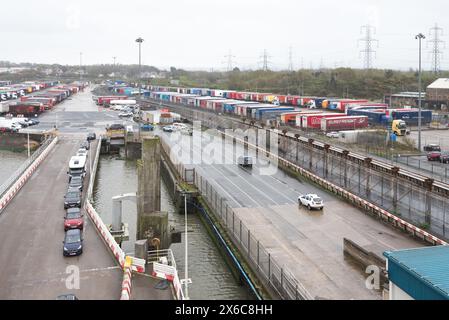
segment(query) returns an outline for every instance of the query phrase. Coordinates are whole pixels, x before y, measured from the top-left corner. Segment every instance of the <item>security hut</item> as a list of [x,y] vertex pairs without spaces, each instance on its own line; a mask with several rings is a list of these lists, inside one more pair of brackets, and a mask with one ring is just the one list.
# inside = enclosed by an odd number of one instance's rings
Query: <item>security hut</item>
[[449,300],[449,246],[436,246],[413,249],[409,249],[394,251],[387,251],[383,254],[387,259],[387,269],[389,280],[389,300]]

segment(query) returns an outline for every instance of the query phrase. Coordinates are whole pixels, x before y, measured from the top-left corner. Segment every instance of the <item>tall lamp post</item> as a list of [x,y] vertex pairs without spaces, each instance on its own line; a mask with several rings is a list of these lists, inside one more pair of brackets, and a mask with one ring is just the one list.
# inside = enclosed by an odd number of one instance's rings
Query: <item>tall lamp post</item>
[[190,298],[188,294],[188,284],[192,283],[191,279],[189,278],[188,277],[188,235],[187,214],[187,194],[185,191],[183,194],[184,198],[184,202],[185,222],[185,278],[181,280],[181,284],[184,284],[185,292],[184,290],[185,296],[183,297],[187,300],[191,299]]
[[421,43],[422,39],[425,39],[425,36],[421,33],[420,33],[414,37],[419,40],[419,63],[418,84],[419,95],[418,100],[418,109],[419,107],[418,114],[418,148],[421,153],[421,111],[422,107],[421,92]]
[[141,45],[144,40],[140,37],[135,41],[139,44],[139,72],[138,79],[139,95],[138,114],[138,126],[139,140],[141,136],[141,126],[140,122],[141,118],[140,109],[141,91],[141,85],[140,81],[141,73]]

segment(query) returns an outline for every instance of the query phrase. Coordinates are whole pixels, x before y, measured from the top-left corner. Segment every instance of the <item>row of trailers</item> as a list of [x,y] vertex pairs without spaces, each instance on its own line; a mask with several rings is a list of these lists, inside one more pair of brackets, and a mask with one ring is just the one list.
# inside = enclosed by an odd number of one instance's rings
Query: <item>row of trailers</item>
[[326,131],[360,129],[368,127],[368,117],[364,116],[351,116],[341,113],[324,112],[320,110],[302,110],[296,107],[280,106],[255,102],[238,100],[207,96],[206,97],[192,94],[185,94],[170,92],[151,92],[150,98],[170,103],[190,106],[196,108],[208,110],[220,114],[227,114],[253,120],[259,121],[268,125],[276,125],[280,121],[287,125],[291,125],[302,128]]
[[204,88],[183,88],[175,87],[155,86],[149,85],[142,88],[154,92],[160,92],[173,93],[188,94],[200,96],[206,96],[230,99],[272,104],[278,104],[287,106],[298,107],[320,108],[324,109],[333,110],[341,112],[345,112],[349,105],[363,103],[368,103],[369,101],[365,99],[353,100],[355,99],[347,99],[323,97],[302,96],[294,95],[283,95],[268,93],[246,92],[242,92],[230,90],[206,89]]
[[[38,86],[39,90],[34,91],[17,97],[15,101],[2,102],[1,113],[15,116],[22,115],[28,117],[35,117],[47,110],[51,110],[56,105],[69,97],[73,94],[77,93],[85,88],[85,83],[77,82],[70,84],[59,84],[59,82],[52,82],[45,86]],[[49,85],[53,83],[53,87]]]

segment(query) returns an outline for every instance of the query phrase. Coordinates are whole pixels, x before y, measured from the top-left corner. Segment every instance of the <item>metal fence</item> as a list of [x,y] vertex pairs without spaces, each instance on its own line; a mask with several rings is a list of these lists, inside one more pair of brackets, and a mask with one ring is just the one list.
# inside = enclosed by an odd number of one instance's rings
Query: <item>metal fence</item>
[[[281,266],[270,253],[254,235],[251,231],[238,217],[232,208],[228,205],[227,200],[218,193],[209,181],[196,171],[191,171],[194,176],[194,184],[201,193],[214,214],[226,228],[234,243],[247,258],[265,285],[270,287],[284,299],[295,299],[306,300],[313,299],[312,295],[303,287],[287,269],[285,266]],[[178,172],[183,179],[189,178],[190,170],[185,168],[183,164],[179,162],[175,166]],[[170,149],[167,143],[161,139],[162,149],[168,154],[170,154]],[[171,159],[173,162],[177,159]],[[189,171],[189,175],[185,173]]]
[[267,249],[262,244],[228,204],[226,199],[219,194],[211,183],[199,173],[195,171],[195,184],[201,193],[214,214],[227,229],[234,243],[238,246],[242,253],[252,265],[261,280],[275,291],[284,299],[295,299],[306,300],[313,299],[312,295],[302,286],[285,266],[280,265]]
[[0,199],[9,189],[17,180],[27,169],[42,153],[54,139],[54,137],[48,137],[35,152],[33,152],[31,156],[25,160],[19,168],[0,186]]
[[300,143],[280,136],[279,155],[283,158],[302,167],[319,176],[372,203],[421,228],[427,229],[436,235],[449,240],[449,199],[443,196],[417,186],[407,180],[377,172],[372,170],[363,163],[350,162],[339,156]]

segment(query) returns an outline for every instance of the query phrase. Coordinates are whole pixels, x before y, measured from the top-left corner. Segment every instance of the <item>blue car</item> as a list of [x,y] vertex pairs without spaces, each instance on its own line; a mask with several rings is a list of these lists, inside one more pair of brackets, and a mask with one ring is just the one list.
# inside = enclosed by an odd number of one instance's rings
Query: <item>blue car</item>
[[72,229],[65,232],[65,238],[63,242],[63,255],[66,256],[77,256],[82,254],[83,250],[83,244],[82,233],[80,229]]
[[154,130],[154,126],[150,124],[144,124],[141,126],[141,130],[146,131],[152,131]]

